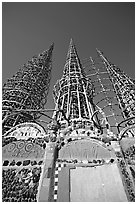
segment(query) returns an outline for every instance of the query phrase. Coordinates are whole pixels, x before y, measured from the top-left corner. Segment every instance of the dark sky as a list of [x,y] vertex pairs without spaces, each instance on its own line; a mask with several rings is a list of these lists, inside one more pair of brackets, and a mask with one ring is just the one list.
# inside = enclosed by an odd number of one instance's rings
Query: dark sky
[[53,108],[54,106],[51,95],[52,93],[53,85],[62,75],[63,68],[65,61],[70,39],[72,37],[76,46],[80,59],[84,59],[90,57],[96,57],[96,52],[95,48],[102,50],[107,58],[113,63],[117,65],[131,77],[134,78],[135,60],[135,29],[134,23],[135,25],[134,3],[117,2],[97,3],[90,2],[86,3],[81,2],[73,3],[61,3],[57,2],[53,3],[49,3],[45,2],[41,3],[25,3],[27,2],[19,3],[8,2],[3,3],[2,15],[3,27],[2,32],[3,50],[2,54],[3,64],[3,82],[5,82],[7,78],[9,78],[25,63],[35,55],[49,48],[50,44],[54,41],[55,45],[53,55],[53,62],[52,77],[49,95],[48,96],[48,102],[45,108]]

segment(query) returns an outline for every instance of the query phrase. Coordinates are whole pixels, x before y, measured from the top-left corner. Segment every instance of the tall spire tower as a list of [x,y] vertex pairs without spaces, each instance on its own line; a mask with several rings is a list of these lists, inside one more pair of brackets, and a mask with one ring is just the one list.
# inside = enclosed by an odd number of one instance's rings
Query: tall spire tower
[[[51,62],[53,46],[45,52],[33,58],[3,86],[3,132],[5,133],[2,138],[2,158],[3,170],[2,174],[3,178],[3,201],[20,202],[32,202],[36,201],[41,202],[124,202],[131,201],[135,202],[135,193],[134,189],[135,183],[135,167],[134,110],[134,81],[128,77],[120,69],[113,65],[104,57],[103,53],[97,50],[99,57],[93,60],[91,57],[88,61],[87,68],[92,71],[86,76],[86,65],[82,66],[72,39],[71,39],[63,72],[62,78],[55,84],[53,92],[55,103],[54,113],[52,119],[47,125],[47,129],[38,122],[40,115],[47,111],[51,111],[51,109],[44,110],[44,106],[46,102],[49,86],[51,69],[52,67]],[[26,184],[28,188],[25,189]]]
[[[93,110],[90,103],[89,103],[88,99],[92,97],[93,91],[93,86],[90,80],[85,77],[84,71],[80,62],[80,60],[77,53],[76,48],[74,44],[72,39],[71,39],[67,56],[66,62],[65,64],[62,78],[58,81],[54,87],[53,94],[54,94],[54,98],[56,105],[56,110],[63,110],[64,113],[67,119],[72,121],[76,121],[80,120],[82,121],[88,120],[86,121],[91,120]],[[58,116],[58,120],[63,120],[64,118],[61,112]]]
[[134,80],[127,76],[126,74],[113,64],[111,64],[103,54],[102,52],[97,49],[97,52],[100,57],[105,65],[109,74],[111,80],[113,84],[114,90],[116,92],[120,107],[123,113],[123,115],[124,119],[128,119],[132,117],[135,117],[135,87]]
[[[98,49],[99,59],[95,65],[95,61],[90,57],[90,66],[87,67],[92,69],[92,73],[86,76],[84,70],[77,53],[75,45],[71,39],[62,78],[58,81],[54,87],[53,93],[54,95],[56,113],[53,116],[59,125],[58,132],[56,132],[57,146],[57,157],[54,163],[55,172],[54,191],[49,197],[50,197],[49,201],[68,202],[83,202],[88,201],[92,202],[103,201],[134,201],[134,182],[132,182],[132,175],[128,173],[128,167],[123,156],[129,149],[134,152],[134,140],[132,132],[133,127],[123,123],[127,122],[129,115],[133,116],[130,104],[134,103],[134,99],[129,102],[129,98],[131,98],[134,93],[132,89],[134,85],[132,81],[123,73],[108,61]],[[133,194],[129,190],[128,183],[126,183],[125,174],[130,183]],[[132,168],[132,172],[134,172],[134,158],[129,157],[133,162]],[[121,127],[121,120],[123,128],[122,131],[118,131]],[[69,123],[64,123],[66,119]],[[125,178],[125,184],[123,182]],[[124,115],[121,114],[122,111]],[[100,192],[100,197],[98,192]]]
[[51,75],[52,63],[52,59],[53,43],[48,50],[34,57],[21,67],[21,69],[10,79],[3,85],[3,98],[2,102],[3,108],[3,133],[4,133],[9,130],[16,125],[21,123],[35,120],[37,118],[37,114],[33,112],[32,113],[27,111],[23,112],[21,111],[28,109],[37,110],[43,108],[46,103],[47,99],[47,97]]

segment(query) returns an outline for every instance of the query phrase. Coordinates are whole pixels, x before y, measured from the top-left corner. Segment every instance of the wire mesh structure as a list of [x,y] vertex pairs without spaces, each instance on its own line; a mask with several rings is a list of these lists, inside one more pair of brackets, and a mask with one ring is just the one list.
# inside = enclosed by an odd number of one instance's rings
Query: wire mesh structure
[[[70,179],[70,169],[90,169],[87,179],[91,173],[94,177],[93,168],[96,172],[96,167],[100,169],[107,169],[107,167],[112,167],[109,172],[110,180],[113,174],[114,181],[118,180],[114,178],[118,175],[121,179],[121,187],[125,193],[126,201],[135,201],[134,183],[135,181],[135,135],[134,131],[135,105],[135,93],[134,80],[130,79],[127,75],[114,65],[110,63],[101,51],[97,50],[97,58],[91,58],[81,61],[78,56],[75,46],[71,38],[62,78],[55,84],[53,91],[53,95],[55,103],[55,109],[45,109],[44,106],[47,100],[52,66],[52,57],[53,45],[45,52],[37,56],[35,56],[16,73],[7,83],[3,85],[3,126],[2,147],[2,164],[3,168],[2,175],[3,179],[2,188],[2,196],[3,202],[22,202],[26,201],[31,202],[66,202],[71,201],[72,189],[70,189],[72,182],[77,180]],[[95,190],[98,194],[98,190],[104,194],[112,195],[111,199],[114,201],[120,188],[115,188],[114,182],[110,182],[110,189],[104,190],[104,185],[102,186],[102,179],[108,178],[107,170],[101,171],[101,176],[98,174],[97,180],[101,178],[101,182]],[[84,190],[81,195],[91,201]],[[94,187],[92,179],[84,189],[88,189],[90,184]],[[46,116],[50,121],[40,120],[42,116]],[[84,186],[85,180],[83,178],[83,183],[79,185],[80,189]],[[113,167],[118,169],[117,174],[112,171]],[[47,126],[41,126],[40,121],[46,123]],[[48,115],[49,112],[53,112],[53,117]],[[92,196],[90,191],[85,191],[87,192]],[[114,187],[113,194],[111,187]],[[121,198],[116,198],[121,202]]]
[[[134,133],[135,99],[135,91],[134,80],[130,79],[126,74],[117,67],[109,62],[102,52],[97,49],[97,57],[84,60],[81,63],[74,44],[71,39],[62,78],[58,80],[54,88],[53,92],[55,103],[55,111],[52,118],[57,122],[58,126],[56,133],[56,137],[58,154],[58,158],[56,164],[62,166],[64,165],[68,167],[70,162],[75,168],[81,166],[85,170],[88,165],[95,166],[98,162],[98,148],[90,147],[90,139],[92,145],[95,141],[112,154],[106,159],[101,151],[101,157],[110,167],[112,163],[117,163],[118,171],[116,176],[118,176],[120,171],[123,184],[122,188],[126,191],[125,199],[129,201],[135,201],[134,185],[135,163],[134,156],[135,152],[134,141],[135,131]],[[51,201],[64,201],[58,192],[54,190]],[[81,190],[85,182],[81,186],[79,182],[75,190],[75,195],[79,185]],[[101,174],[101,178],[106,175],[107,179],[106,171]],[[74,191],[68,187],[66,192]],[[96,155],[96,159],[91,158],[94,154]],[[102,183],[99,187],[99,191],[102,187]],[[111,195],[111,190],[107,193]],[[85,193],[81,192],[85,198]],[[93,174],[89,170],[89,174]],[[68,192],[68,197],[71,196]],[[101,165],[105,167],[105,164]],[[55,183],[52,185],[56,185],[56,181]],[[87,201],[91,201],[89,198]]]
[[[80,121],[82,122],[87,121],[92,124],[91,118],[94,110],[92,106],[89,102],[89,98],[92,98],[93,92],[93,86],[91,82],[91,80],[86,77],[81,64],[74,44],[72,40],[73,39],[71,39],[67,56],[66,62],[65,64],[62,78],[58,81],[54,87],[53,94],[55,102],[55,109],[58,110],[63,110],[67,120],[72,122],[73,121],[74,123]],[[64,120],[64,115],[60,112],[57,119],[61,121]]]
[[[18,72],[10,79],[3,85],[3,96],[2,103],[3,125],[3,134],[11,128],[15,126],[20,123],[32,121],[39,117],[39,113],[35,112],[32,111],[35,110],[43,109],[45,104],[47,100],[47,95],[48,93],[51,74],[52,64],[52,59],[53,43],[48,50],[42,53],[37,56],[35,56],[20,68]],[[31,111],[24,111],[22,110],[27,110],[31,109]]]
[[133,80],[129,77],[122,71],[117,67],[109,62],[103,55],[103,53],[98,50],[98,54],[99,54],[103,62],[107,68],[108,71],[111,77],[112,78],[110,78],[114,85],[114,89],[116,92],[118,97],[119,103],[123,112],[124,117],[125,119],[136,116],[135,115],[135,85],[134,80]]
[[[104,124],[104,120],[108,125],[108,128],[118,134],[120,132],[119,128],[122,120],[125,128],[128,125],[133,125],[134,123],[135,111],[135,89],[134,80],[133,80],[117,67],[109,62],[106,57],[104,57],[103,53],[97,49],[97,52],[98,56],[94,59],[91,58],[83,60],[82,63],[88,78],[91,80],[94,86],[95,91],[94,92],[93,98],[93,102],[95,106],[95,110],[99,110],[96,113],[96,114],[98,118],[99,122],[103,128],[105,128]],[[125,119],[127,122],[124,123]]]

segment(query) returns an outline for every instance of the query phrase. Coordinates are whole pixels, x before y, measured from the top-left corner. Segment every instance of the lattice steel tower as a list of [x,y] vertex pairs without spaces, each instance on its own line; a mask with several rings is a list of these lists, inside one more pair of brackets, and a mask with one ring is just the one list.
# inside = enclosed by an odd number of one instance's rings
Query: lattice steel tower
[[74,44],[72,40],[73,39],[71,39],[67,56],[66,62],[65,64],[62,78],[58,81],[54,87],[53,93],[55,102],[55,109],[58,110],[63,110],[63,114],[61,111],[59,114],[57,118],[57,120],[63,121],[65,119],[64,116],[65,115],[67,120],[72,124],[74,125],[79,123],[79,122],[84,124],[86,122],[90,122],[88,123],[92,124],[91,118],[93,114],[94,110],[94,108],[90,102],[89,101],[90,98],[92,98],[93,92],[93,85],[91,82],[91,80],[86,77],[81,64]]
[[[54,188],[53,192],[49,197],[49,201],[67,202],[70,201],[96,201],[100,199],[99,193],[101,189],[103,195],[105,184],[104,185],[105,179],[99,184],[96,180],[104,177],[107,181],[109,177],[114,180],[113,181],[108,188],[108,193],[105,192],[104,196],[108,195],[112,198],[105,198],[104,200],[110,201],[119,200],[125,200],[134,201],[134,132],[135,100],[134,81],[130,78],[116,66],[109,62],[102,52],[97,49],[97,59],[90,58],[80,62],[74,43],[71,39],[62,78],[58,80],[54,88],[53,92],[55,103],[55,111],[53,115],[53,120],[56,121],[56,131],[51,132],[56,135],[56,147],[57,155],[54,161],[55,175],[55,179],[53,184]],[[119,184],[123,190],[122,199],[117,197],[119,190]],[[90,185],[95,189],[96,184],[98,185],[98,189],[92,194],[93,190],[89,190],[88,197],[87,192]],[[115,189],[114,185],[116,177],[119,178],[119,183]],[[110,189],[114,186],[115,197]],[[119,171],[121,171],[122,178],[119,177]],[[95,173],[101,171],[100,176]],[[92,180],[95,176],[95,182]],[[83,180],[81,184],[81,180],[81,176]],[[112,172],[115,171],[115,176]],[[90,175],[92,176],[90,181]],[[94,193],[97,195],[94,197]]]
[[[23,66],[16,74],[3,85],[3,98],[2,102],[3,110],[3,133],[4,133],[9,130],[13,127],[20,123],[31,121],[33,121],[40,115],[32,110],[38,110],[44,108],[44,106],[47,100],[47,96],[49,88],[49,86],[51,71],[52,66],[51,61],[53,46],[52,44],[51,47],[46,51],[45,51],[37,56],[35,56],[25,64]],[[32,111],[28,111],[26,110],[31,109]]]
[[122,71],[117,67],[109,62],[106,57],[104,57],[102,52],[98,50],[97,51],[102,60],[106,66],[108,72],[110,76],[110,78],[114,86],[114,89],[117,94],[117,95],[121,109],[122,109],[124,118],[126,119],[135,116],[135,87],[134,80],[129,77]]
[[[53,91],[53,95],[55,103],[55,109],[43,109],[47,99],[52,65],[51,61],[52,55],[53,45],[45,52],[33,58],[18,71],[3,87],[3,149],[3,177],[6,182],[3,182],[3,201],[11,201],[10,194],[7,195],[7,189],[12,189],[12,180],[15,180],[15,189],[12,199],[18,201],[59,202],[120,202],[135,201],[134,187],[135,177],[135,141],[134,137],[135,101],[135,92],[134,81],[118,68],[107,60],[101,51],[97,50],[97,58],[91,58],[81,61],[78,56],[75,45],[71,39],[62,78],[55,84]],[[44,127],[37,122],[42,114],[50,118],[50,122],[44,121],[47,126]],[[17,183],[15,175],[19,174],[24,170],[27,175],[21,173]],[[44,113],[47,111],[53,111],[52,118]],[[26,186],[26,179],[28,188],[26,192],[24,187],[20,192],[19,187]],[[13,179],[7,180],[8,176],[13,174]],[[19,190],[20,198],[16,195]],[[36,181],[32,178],[37,177]],[[21,179],[22,185],[19,184]]]

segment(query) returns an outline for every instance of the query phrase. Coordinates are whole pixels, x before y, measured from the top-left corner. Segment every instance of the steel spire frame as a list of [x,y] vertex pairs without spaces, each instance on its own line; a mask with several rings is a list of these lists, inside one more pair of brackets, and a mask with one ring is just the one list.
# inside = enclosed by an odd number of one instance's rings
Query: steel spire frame
[[[58,81],[54,87],[53,94],[54,99],[56,106],[55,104],[55,109],[58,110],[63,110],[66,116],[66,118],[72,122],[73,121],[91,121],[92,116],[93,112],[93,108],[89,102],[89,97],[92,97],[93,93],[93,85],[91,81],[86,77],[78,56],[75,45],[74,44],[72,39],[71,39],[68,51],[66,62],[65,64],[62,78]],[[64,120],[62,113],[60,113],[58,117],[58,120]]]
[[[40,116],[39,112],[27,111],[24,112],[23,110],[30,109],[36,110],[41,109],[43,109],[45,104],[46,104],[48,92],[49,90],[49,85],[51,76],[52,62],[52,53],[54,45],[52,44],[48,50],[42,53],[37,56],[35,56],[25,64],[20,69],[16,74],[3,85],[3,97],[2,101],[3,117],[3,133],[4,133],[13,127],[20,123],[26,122],[33,121]],[[19,110],[18,112],[15,110]]]
[[[116,130],[117,134],[119,133],[119,123],[120,125],[122,120],[123,121],[123,125],[125,120],[127,124],[132,125],[134,124],[135,111],[135,89],[134,80],[133,80],[129,77],[122,71],[114,65],[104,56],[102,52],[97,49],[96,49],[98,56],[99,57],[92,59],[90,56],[89,60],[83,60],[83,67],[84,67],[87,74],[86,76],[91,80],[94,86],[94,94],[92,99],[93,103],[95,106],[95,110],[101,110],[106,118],[111,130]],[[100,125],[104,119],[99,112],[96,114],[98,117]]]
[[126,74],[113,64],[111,64],[103,54],[103,52],[102,52],[97,49],[97,52],[101,58],[107,69],[114,87],[114,89],[117,95],[120,107],[121,107],[124,117],[124,119],[132,118],[130,117],[135,117],[135,87],[134,80],[133,80],[129,77]]

